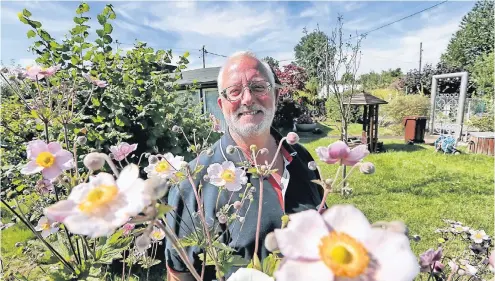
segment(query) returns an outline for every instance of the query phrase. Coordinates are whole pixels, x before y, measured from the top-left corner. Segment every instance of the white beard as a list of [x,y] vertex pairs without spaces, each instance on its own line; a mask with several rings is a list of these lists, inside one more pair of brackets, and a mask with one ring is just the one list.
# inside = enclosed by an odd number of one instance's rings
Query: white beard
[[[254,105],[250,107],[242,106],[235,112],[228,116],[225,116],[225,120],[230,130],[231,130],[238,135],[244,137],[249,137],[256,136],[270,129],[274,118],[275,112],[275,106],[270,109],[265,108],[259,105]],[[263,121],[258,124],[244,124],[241,126],[239,126],[239,119],[238,115],[244,111],[253,111],[256,110],[261,110],[264,116]]]

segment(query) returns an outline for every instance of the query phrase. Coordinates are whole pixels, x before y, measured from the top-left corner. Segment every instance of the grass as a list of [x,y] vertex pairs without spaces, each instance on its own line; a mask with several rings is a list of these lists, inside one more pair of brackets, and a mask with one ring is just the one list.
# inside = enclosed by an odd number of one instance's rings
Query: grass
[[[446,227],[441,219],[452,219],[463,223],[476,229],[484,229],[489,235],[493,235],[494,224],[493,169],[493,157],[466,154],[456,155],[448,155],[434,152],[433,147],[426,145],[406,145],[399,141],[384,140],[386,153],[368,155],[367,161],[374,162],[376,169],[376,173],[372,175],[365,175],[358,173],[353,174],[348,182],[353,191],[353,195],[347,199],[342,198],[339,194],[331,194],[327,201],[329,205],[346,203],[353,204],[364,212],[371,222],[382,220],[402,220],[407,224],[411,234],[418,234],[422,238],[420,242],[412,244],[413,251],[417,254],[436,246],[438,236],[434,234],[435,229]],[[325,146],[336,140],[325,138],[314,141],[301,140],[316,159],[315,148],[319,146]],[[334,177],[338,166],[325,164],[317,160],[322,168],[323,177]],[[457,247],[456,252],[462,250]]]
[[[382,220],[402,220],[407,224],[412,235],[416,234],[421,236],[421,241],[412,243],[413,252],[418,255],[425,250],[437,247],[437,237],[434,232],[437,228],[445,227],[441,219],[454,219],[476,229],[484,229],[489,235],[493,235],[494,224],[493,169],[493,157],[472,154],[448,155],[434,152],[433,147],[426,145],[406,145],[401,140],[383,140],[387,153],[370,154],[366,160],[375,163],[377,173],[370,175],[354,174],[348,181],[353,190],[353,195],[346,199],[337,194],[331,194],[327,201],[329,205],[346,203],[353,204],[365,213],[371,222]],[[16,252],[15,243],[34,237],[22,224],[18,224],[1,232],[2,244],[1,248],[4,265],[14,258]],[[333,131],[327,129],[326,134],[317,136],[310,133],[301,133],[301,142],[316,159],[315,148],[319,146],[326,146],[337,139],[325,137]],[[163,263],[151,268],[150,280],[163,280],[165,275]],[[334,177],[337,166],[320,163],[324,177]],[[2,220],[5,224],[10,221],[10,214],[2,207]],[[146,271],[140,271],[134,280],[146,280]],[[116,270],[110,280],[120,280],[120,271]],[[30,277],[34,280],[39,271],[34,269]],[[453,251],[457,252],[462,249],[453,244]],[[10,266],[23,266],[13,262]],[[354,123],[351,127],[351,133],[355,127]]]

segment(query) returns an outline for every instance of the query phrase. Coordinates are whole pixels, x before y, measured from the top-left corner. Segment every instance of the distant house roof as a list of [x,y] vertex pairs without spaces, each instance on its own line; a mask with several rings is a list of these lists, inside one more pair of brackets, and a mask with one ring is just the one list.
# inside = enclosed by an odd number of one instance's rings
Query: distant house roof
[[[206,88],[209,87],[217,87],[217,80],[219,72],[221,67],[211,67],[207,68],[202,68],[182,71],[180,74],[181,78],[175,82],[181,86],[192,85],[194,80],[200,87]],[[275,77],[275,82],[278,86],[282,86],[281,85],[280,81],[273,70],[272,71]]]
[[348,104],[355,105],[371,105],[384,104],[388,104],[388,102],[372,95],[369,93],[364,92],[360,92],[360,93],[353,94],[350,103],[346,103]]

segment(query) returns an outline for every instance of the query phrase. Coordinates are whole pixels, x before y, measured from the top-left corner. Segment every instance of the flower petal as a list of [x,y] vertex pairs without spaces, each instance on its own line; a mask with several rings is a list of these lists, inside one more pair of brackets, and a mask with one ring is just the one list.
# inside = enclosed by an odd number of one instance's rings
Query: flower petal
[[334,276],[330,269],[321,261],[316,262],[302,261],[298,261],[286,259],[281,262],[280,266],[274,275],[277,281],[334,281]]
[[61,150],[62,150],[62,145],[61,147],[60,143],[56,142],[51,142],[46,146],[48,147],[48,151],[53,154],[55,154]]
[[67,199],[72,201],[76,204],[78,204],[84,200],[87,194],[87,193],[95,186],[90,183],[82,183],[72,188],[71,192],[68,197]]
[[274,279],[266,274],[260,271],[250,268],[240,268],[226,280],[229,281],[246,281],[250,280],[263,281],[273,281]]
[[[324,221],[320,215],[316,210],[308,210],[302,212],[289,215],[290,221],[287,228],[281,229],[277,229],[274,231],[278,246],[282,254],[286,257],[293,259],[320,260],[318,244],[324,236],[328,235],[329,231]],[[303,239],[300,237],[306,237]]]
[[70,232],[75,234],[86,235],[92,238],[107,236],[111,234],[115,231],[116,227],[108,222],[105,217],[93,216],[88,216],[82,213],[78,213],[68,217],[64,220],[64,224],[66,225]]
[[63,222],[66,217],[74,213],[75,211],[76,205],[73,201],[69,200],[62,200],[44,209],[44,215],[51,221]]
[[378,269],[375,273],[375,280],[386,281],[412,281],[419,273],[419,265],[416,257],[412,251],[407,237],[403,234],[382,229],[377,228],[373,228],[369,237],[365,243],[366,247],[371,253],[378,263]]
[[238,191],[242,189],[242,185],[240,184],[241,183],[236,181],[231,183],[230,182],[226,182],[225,184],[225,188],[229,191],[234,192]]
[[343,164],[346,165],[350,166],[354,165],[360,161],[369,154],[368,150],[367,145],[359,145],[351,150],[347,157],[346,156],[344,160],[343,158]]
[[52,166],[48,168],[44,168],[42,171],[42,174],[44,178],[50,180],[54,179],[59,176],[62,172],[62,170],[58,167],[55,165]]
[[38,165],[35,161],[30,161],[27,165],[22,168],[20,172],[25,175],[29,175],[37,173],[43,170],[44,169],[43,167]]
[[38,155],[40,153],[44,151],[48,151],[48,149],[47,145],[44,141],[40,140],[33,140],[28,143],[27,152],[27,158],[30,159],[35,159]]
[[328,147],[328,152],[329,158],[334,159],[343,159],[348,157],[350,152],[350,150],[346,143],[342,141],[338,141],[333,143]]
[[67,170],[73,168],[74,165],[73,160],[73,156],[71,152],[61,149],[63,150],[59,150],[55,155],[55,164],[63,170]]
[[42,231],[41,234],[42,237],[45,238],[49,236],[51,234],[50,229],[46,229]]
[[371,227],[367,219],[361,211],[355,207],[351,205],[334,205],[329,209],[322,214],[323,218],[328,225],[334,230],[340,232],[344,232],[363,243],[370,233]]
[[228,170],[226,169],[234,171],[235,170],[235,166],[233,162],[229,161],[224,161],[221,165],[223,169],[224,170]]
[[207,173],[210,178],[217,177],[221,176],[220,175],[223,170],[222,166],[218,163],[216,163],[209,165],[209,167],[207,169]]
[[117,185],[121,191],[124,191],[132,187],[134,182],[138,179],[139,175],[139,167],[134,164],[130,164],[124,168],[121,172],[118,179],[117,180]]

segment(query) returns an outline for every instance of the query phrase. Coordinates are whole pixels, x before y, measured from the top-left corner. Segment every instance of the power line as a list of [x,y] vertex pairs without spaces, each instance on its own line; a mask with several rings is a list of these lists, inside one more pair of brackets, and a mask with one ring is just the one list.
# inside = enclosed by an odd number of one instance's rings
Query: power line
[[226,57],[228,56],[224,55],[218,54],[210,52],[206,50],[205,51],[206,54],[211,54],[217,56],[228,58]]
[[[366,32],[362,33],[360,36],[368,35],[370,33],[378,30],[388,26],[414,16],[423,12],[429,10],[438,6],[449,1],[450,0],[446,0],[429,7],[414,13],[399,19],[389,23],[383,25]],[[355,36],[348,39],[349,40],[356,37],[360,37],[359,36]]]

